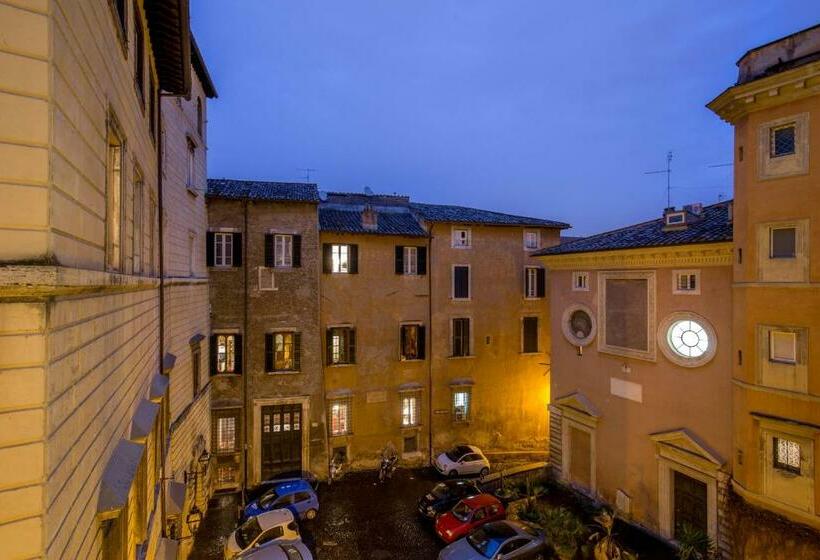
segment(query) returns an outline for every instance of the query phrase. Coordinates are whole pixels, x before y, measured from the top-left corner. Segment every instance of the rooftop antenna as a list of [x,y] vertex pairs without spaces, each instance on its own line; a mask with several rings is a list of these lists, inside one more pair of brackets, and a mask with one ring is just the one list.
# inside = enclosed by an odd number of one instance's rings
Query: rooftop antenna
[[667,152],[666,161],[667,159],[667,166],[665,170],[660,170],[643,173],[645,174],[659,174],[663,173],[667,175],[667,208],[671,207],[671,163],[673,155],[672,151],[671,150]]
[[720,164],[716,164],[708,165],[709,168],[715,168],[724,167],[733,166],[733,163],[724,163]]
[[304,172],[305,174],[305,178],[306,182],[310,182],[310,173],[318,170],[314,168],[298,168],[298,170]]

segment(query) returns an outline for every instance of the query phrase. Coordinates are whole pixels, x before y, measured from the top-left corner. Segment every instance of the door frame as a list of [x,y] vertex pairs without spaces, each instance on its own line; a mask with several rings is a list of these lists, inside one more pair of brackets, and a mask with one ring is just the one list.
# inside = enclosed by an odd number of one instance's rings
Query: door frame
[[659,518],[662,535],[673,542],[675,530],[674,523],[674,475],[675,471],[705,484],[707,491],[706,503],[707,515],[707,535],[714,540],[717,538],[717,481],[715,477],[680,463],[659,457],[658,461],[659,471]]
[[302,470],[309,470],[310,431],[311,427],[310,414],[310,396],[298,396],[296,397],[270,398],[259,398],[253,400],[253,417],[251,421],[253,426],[253,457],[252,462],[253,468],[250,476],[252,483],[257,484],[261,483],[261,413],[262,407],[293,404],[300,404],[302,408],[302,434],[301,451]]

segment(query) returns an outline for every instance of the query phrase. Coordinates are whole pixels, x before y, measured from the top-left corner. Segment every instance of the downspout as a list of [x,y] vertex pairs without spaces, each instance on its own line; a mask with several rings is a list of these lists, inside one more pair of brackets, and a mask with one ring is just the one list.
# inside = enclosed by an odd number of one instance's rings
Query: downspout
[[[157,173],[158,211],[159,263],[159,353],[158,357],[159,373],[165,373],[163,364],[165,351],[164,338],[165,333],[164,326],[165,303],[164,292],[164,277],[165,273],[164,260],[164,242],[163,211],[164,207],[163,200],[163,145],[162,122],[162,100],[165,95],[158,91],[156,131],[157,137],[156,143],[158,168]],[[161,441],[159,447],[159,460],[162,467],[162,478],[160,485],[161,531],[162,538],[166,538],[167,515],[166,510],[166,481],[164,480],[166,473],[165,441]],[[164,440],[166,436],[165,431],[165,426],[163,425],[162,435]]]
[[432,231],[433,225],[431,225],[431,233],[428,237],[427,265],[428,271],[428,330],[429,343],[428,369],[428,393],[429,397],[428,414],[428,460],[429,464],[433,464],[433,364],[433,332],[432,301],[432,277],[433,273],[432,246],[433,238]]
[[246,502],[248,469],[248,377],[250,373],[249,368],[244,366],[249,362],[247,353],[248,345],[248,307],[249,303],[248,288],[249,277],[248,270],[249,266],[247,249],[249,236],[248,227],[248,191],[243,199],[244,223],[242,243],[243,247],[243,272],[244,276],[243,297],[243,331],[242,342],[243,346],[242,353],[244,363],[242,377],[243,419],[242,423],[243,441],[243,465],[242,488],[242,503]]

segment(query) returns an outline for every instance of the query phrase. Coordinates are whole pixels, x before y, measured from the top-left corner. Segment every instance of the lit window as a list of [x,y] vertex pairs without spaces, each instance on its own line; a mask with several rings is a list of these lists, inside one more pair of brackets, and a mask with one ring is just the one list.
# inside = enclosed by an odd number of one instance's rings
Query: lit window
[[334,327],[327,330],[327,364],[332,365],[351,364],[355,363],[355,329],[348,327]]
[[772,228],[770,231],[770,258],[775,259],[790,259],[796,257],[796,228],[791,227],[785,228]]
[[214,234],[214,265],[228,267],[232,266],[233,262],[233,233],[217,233]]
[[401,410],[402,412],[401,423],[403,427],[416,426],[419,422],[419,399],[417,395],[405,395],[401,397]]
[[668,342],[672,349],[679,355],[685,358],[698,358],[705,354],[709,348],[710,342],[708,334],[704,327],[694,320],[681,320],[673,322],[668,331]]
[[236,417],[230,416],[232,417],[221,417],[217,418],[217,435],[216,433],[217,452],[233,452],[236,448]]
[[467,248],[471,246],[471,232],[469,228],[454,228],[452,231],[452,247],[457,248]]
[[798,442],[782,438],[775,437],[773,440],[773,464],[774,468],[796,474],[800,474],[801,470],[801,448]]
[[572,287],[573,291],[589,291],[589,272],[573,272],[572,277]]
[[797,332],[781,331],[772,330],[770,333],[769,347],[770,353],[770,361],[780,363],[793,364],[797,363]]
[[274,368],[278,371],[282,371],[294,369],[294,338],[293,333],[275,333],[274,338],[275,351],[274,354]]
[[412,325],[402,325],[400,332],[400,341],[401,347],[400,360],[413,360],[424,359],[425,355],[424,349],[425,345],[425,330],[423,326],[414,324]]
[[236,373],[236,336],[229,334],[223,334],[216,337],[217,343],[216,354],[217,373]]
[[780,157],[795,154],[795,124],[791,123],[786,125],[773,128],[770,131],[770,157]]
[[530,250],[539,249],[539,232],[535,231],[524,231],[524,245],[525,249]]
[[462,357],[470,355],[470,318],[456,318],[452,320],[452,357]]
[[452,413],[454,422],[465,422],[469,421],[470,417],[471,390],[467,389],[459,389],[453,391],[453,408]]
[[274,236],[274,262],[276,267],[291,267],[293,263],[292,259],[293,255],[293,235],[282,235],[278,234]]
[[123,150],[123,140],[112,119],[110,121],[108,145],[108,162],[106,222],[107,238],[107,266],[109,270],[117,271],[121,270],[122,262],[122,247],[121,243],[122,235],[123,176],[122,172]]
[[418,275],[418,247],[406,246],[403,249],[403,273],[406,275]]
[[348,400],[337,400],[331,402],[330,409],[330,421],[331,435],[336,436],[350,434],[350,404]]
[[349,264],[349,245],[332,245],[331,251],[332,261],[332,267],[331,271],[334,273],[350,273]]

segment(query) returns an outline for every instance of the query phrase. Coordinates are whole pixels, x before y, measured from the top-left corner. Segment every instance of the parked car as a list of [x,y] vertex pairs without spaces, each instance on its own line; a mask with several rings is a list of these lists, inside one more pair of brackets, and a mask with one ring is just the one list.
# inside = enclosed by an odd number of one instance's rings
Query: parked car
[[488,523],[472,531],[469,535],[450,544],[439,553],[438,560],[482,560],[487,559],[508,560],[519,559],[542,560],[548,557],[548,546],[545,541],[543,531],[531,524],[519,521],[504,520]]
[[248,551],[237,557],[237,559],[248,560],[313,560],[313,556],[307,547],[300,541],[287,543],[269,542],[263,545]]
[[435,527],[437,535],[446,542],[450,543],[466,535],[472,530],[490,522],[504,519],[506,514],[504,507],[498,499],[488,493],[460,500],[452,510],[437,517]]
[[293,514],[290,510],[285,508],[271,510],[249,518],[227,537],[224,552],[225,560],[230,560],[244,551],[254,548],[271,541],[291,541],[300,540],[299,530]]
[[439,473],[452,477],[477,474],[483,477],[487,475],[490,471],[490,463],[478,447],[467,445],[458,445],[439,455],[434,462],[434,466]]
[[295,470],[291,471],[283,471],[263,481],[253,488],[248,490],[246,497],[247,502],[255,500],[272,488],[284,482],[291,482],[301,480],[308,482],[315,491],[318,487],[319,481],[316,475],[308,471]]
[[439,483],[428,493],[418,500],[418,510],[421,515],[429,519],[433,519],[438,515],[450,510],[458,501],[464,498],[481,494],[481,490],[475,482],[471,480],[448,480]]
[[257,499],[250,502],[244,509],[243,516],[246,519],[274,509],[286,508],[292,512],[295,518],[313,520],[318,514],[319,504],[317,496],[311,485],[303,479],[276,484]]

